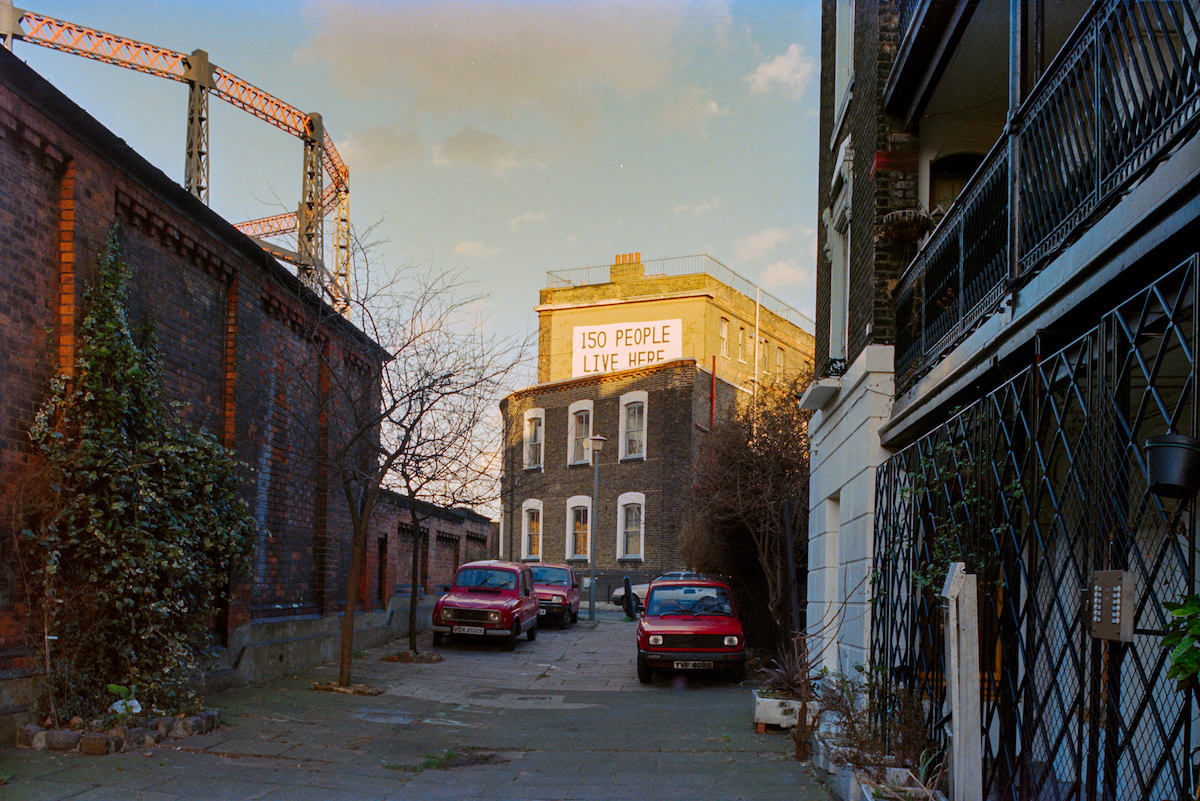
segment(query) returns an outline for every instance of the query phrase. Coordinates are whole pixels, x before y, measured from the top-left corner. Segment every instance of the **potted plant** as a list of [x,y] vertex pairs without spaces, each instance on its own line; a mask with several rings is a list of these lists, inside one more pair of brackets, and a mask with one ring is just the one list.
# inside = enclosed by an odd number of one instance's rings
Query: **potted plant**
[[1147,456],[1150,491],[1160,496],[1186,500],[1195,496],[1200,486],[1200,440],[1187,435],[1170,433],[1148,438],[1145,445]]
[[789,728],[800,726],[803,717],[803,727],[810,731],[814,727],[819,715],[817,692],[821,671],[815,670],[809,657],[808,638],[804,633],[797,633],[792,641],[791,647],[781,652],[770,666],[759,668],[762,678],[761,687],[753,691],[754,699],[754,720],[759,732],[763,733],[767,725]]
[[813,630],[797,632],[793,637],[789,648],[782,650],[770,666],[758,669],[762,678],[761,689],[754,691],[754,721],[760,735],[768,724],[792,729],[797,760],[806,760],[810,756],[813,736],[821,715],[821,683],[828,672],[822,665],[826,651],[836,643],[846,603],[865,582],[865,577],[845,598],[834,614]]
[[838,673],[828,681],[823,699],[824,709],[832,716],[834,737],[827,745],[831,761],[850,770],[850,787],[846,797],[855,801],[870,801],[874,799],[944,799],[939,788],[944,771],[936,745],[930,741],[925,724],[924,704],[918,694],[910,688],[898,687],[884,677],[880,671],[860,667],[856,677]]

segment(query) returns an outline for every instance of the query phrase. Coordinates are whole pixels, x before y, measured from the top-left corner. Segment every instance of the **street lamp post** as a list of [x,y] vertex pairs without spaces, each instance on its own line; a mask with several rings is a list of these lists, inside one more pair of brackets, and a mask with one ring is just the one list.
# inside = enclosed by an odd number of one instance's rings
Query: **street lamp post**
[[595,583],[595,564],[594,557],[596,545],[596,535],[599,501],[598,497],[599,477],[598,469],[599,465],[598,454],[602,451],[606,438],[599,435],[594,435],[587,438],[591,448],[591,458],[594,476],[591,509],[591,518],[589,522],[589,621],[595,621],[596,588]]

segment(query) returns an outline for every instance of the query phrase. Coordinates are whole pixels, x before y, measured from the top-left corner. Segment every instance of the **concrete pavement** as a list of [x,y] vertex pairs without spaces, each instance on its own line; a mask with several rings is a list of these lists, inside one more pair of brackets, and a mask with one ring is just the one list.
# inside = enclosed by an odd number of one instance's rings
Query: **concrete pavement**
[[385,691],[373,697],[311,691],[311,682],[335,679],[336,665],[328,665],[260,685],[226,691],[210,699],[226,725],[209,734],[107,757],[20,750],[0,751],[0,777],[12,774],[0,791],[2,801],[57,799],[172,801],[202,799],[322,799],[488,799],[496,801],[604,801],[636,798],[825,801],[829,796],[808,765],[791,760],[792,740],[785,732],[754,733],[749,682],[736,686],[717,676],[661,676],[649,687],[639,684],[634,665],[633,624],[607,608],[589,625],[585,608],[579,624],[568,629],[544,628],[532,644],[522,638],[511,654],[494,643],[452,642],[433,650],[428,633],[422,635],[423,651],[437,651],[446,661],[432,664],[389,662],[380,659],[407,646],[401,640],[369,651],[354,663],[354,680]]

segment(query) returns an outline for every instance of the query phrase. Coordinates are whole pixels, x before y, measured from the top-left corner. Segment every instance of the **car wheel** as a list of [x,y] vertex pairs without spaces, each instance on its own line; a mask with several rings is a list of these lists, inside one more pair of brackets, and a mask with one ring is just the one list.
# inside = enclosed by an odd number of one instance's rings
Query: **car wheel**
[[573,621],[572,617],[572,613],[570,609],[566,608],[563,613],[561,624],[564,629],[570,627]]
[[731,673],[731,679],[733,683],[742,683],[745,679],[746,671],[745,660],[738,662],[732,670]]
[[642,610],[642,602],[639,596],[636,593],[632,594],[633,603],[633,607],[636,612]]
[[520,629],[519,620],[515,620],[509,635],[505,641],[505,649],[509,651],[514,650],[517,638],[519,637]]
[[442,645],[443,639],[443,634],[440,632],[433,632],[433,645],[438,646]]
[[529,642],[535,641],[537,637],[538,631],[537,621],[535,620],[532,626],[528,630],[526,634],[527,638]]
[[643,657],[639,656],[637,660],[637,673],[640,683],[647,684],[651,682],[653,678],[653,670]]

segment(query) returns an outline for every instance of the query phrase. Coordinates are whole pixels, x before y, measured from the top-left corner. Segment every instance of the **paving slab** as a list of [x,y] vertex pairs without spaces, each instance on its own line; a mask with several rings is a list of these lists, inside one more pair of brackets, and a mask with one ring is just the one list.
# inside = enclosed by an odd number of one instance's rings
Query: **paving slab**
[[485,801],[607,801],[626,798],[821,801],[831,798],[808,764],[791,760],[793,744],[787,733],[756,734],[752,722],[751,682],[731,686],[723,676],[661,676],[649,686],[637,681],[632,623],[609,611],[599,621],[543,630],[532,644],[522,638],[511,653],[490,643],[451,640],[434,650],[428,633],[421,637],[422,650],[436,651],[445,661],[428,664],[383,661],[408,643],[394,642],[369,650],[353,663],[354,681],[384,690],[382,695],[362,696],[312,691],[311,684],[335,678],[336,665],[322,665],[258,686],[231,689],[208,700],[222,711],[222,727],[209,734],[101,758],[16,750],[0,751],[0,773],[13,776],[0,790],[3,801],[142,799],[149,801],[287,799],[294,801],[481,799]]

